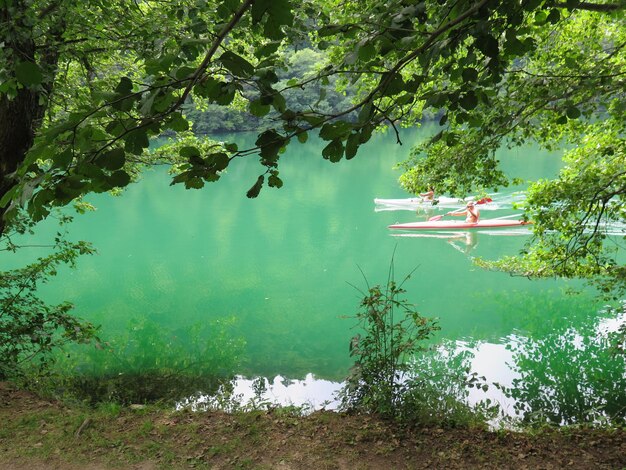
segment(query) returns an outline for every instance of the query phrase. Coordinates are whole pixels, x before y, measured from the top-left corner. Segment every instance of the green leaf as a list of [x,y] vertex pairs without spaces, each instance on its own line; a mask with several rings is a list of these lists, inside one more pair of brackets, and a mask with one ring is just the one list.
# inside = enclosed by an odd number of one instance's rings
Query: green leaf
[[374,57],[376,53],[376,49],[374,45],[374,44],[368,42],[360,47],[359,46],[358,53],[358,58],[362,61],[368,61]]
[[94,164],[87,162],[82,162],[74,169],[75,173],[86,176],[92,180],[105,180],[106,176],[98,166]]
[[235,96],[235,92],[237,89],[237,85],[234,83],[219,83],[219,93],[213,100],[216,104],[224,106],[229,105],[233,101]]
[[366,122],[372,117],[374,109],[371,102],[367,102],[367,103],[363,105],[363,106],[359,112],[358,117],[358,122],[362,124]]
[[381,78],[380,84],[384,86],[381,92],[383,96],[391,96],[400,93],[405,90],[405,84],[400,74],[396,73],[384,73]]
[[346,33],[349,29],[353,27],[353,25],[327,25],[322,27],[318,29],[318,36],[323,37],[335,35],[342,33]]
[[228,155],[222,152],[218,152],[210,155],[207,159],[208,162],[213,165],[213,169],[216,171],[221,171],[225,169],[229,165],[230,161]]
[[568,119],[567,120],[567,115],[562,115],[556,120],[556,124],[562,125],[567,123]]
[[154,102],[152,109],[157,112],[160,113],[164,112],[170,108],[173,103],[177,100],[173,93],[169,92],[165,93],[160,93],[155,97]]
[[133,88],[133,84],[131,80],[127,77],[121,77],[120,81],[115,90],[115,92],[119,95],[124,95],[129,94],[131,93]]
[[249,103],[249,110],[251,114],[255,116],[260,117],[264,116],[268,114],[271,108],[269,105],[262,104],[260,100],[256,100]]
[[170,129],[177,132],[183,132],[189,130],[189,122],[179,113],[173,113],[170,117],[168,121],[163,124],[166,129]]
[[108,179],[108,181],[112,186],[117,187],[124,187],[129,184],[131,180],[130,176],[126,172],[122,170],[118,170],[113,173]]
[[461,73],[464,82],[473,82],[477,81],[478,77],[478,71],[473,68],[469,67],[463,69],[462,74]]
[[546,23],[548,16],[548,15],[544,10],[540,10],[535,13],[534,18],[535,24],[540,25],[542,25]]
[[43,75],[40,69],[37,64],[30,62],[19,62],[15,68],[15,74],[17,79],[20,83],[26,87],[30,87],[38,85],[42,83],[43,79]]
[[111,107],[119,111],[127,112],[133,109],[134,103],[138,100],[139,96],[128,96],[123,99],[117,98],[111,103]]
[[581,116],[581,112],[578,108],[574,106],[567,107],[566,114],[569,119],[576,119],[580,117]]
[[212,77],[203,78],[199,83],[195,85],[194,90],[199,96],[210,99],[214,100],[219,96],[221,89],[222,82]]
[[322,151],[323,158],[327,159],[334,163],[339,162],[343,156],[344,148],[342,142],[338,139],[331,141]]
[[259,23],[264,15],[267,13],[271,6],[272,0],[256,0],[252,5],[251,12],[251,16],[254,23]]
[[16,196],[20,188],[21,187],[17,185],[12,188],[6,193],[3,196],[0,200],[0,207],[6,207],[13,198],[15,196]]
[[180,147],[179,153],[182,158],[188,159],[195,156],[195,157],[199,157],[201,155],[200,151],[197,147],[193,146],[185,146],[181,148]]
[[200,189],[204,186],[204,182],[201,178],[197,177],[192,177],[185,182],[185,185],[186,189]]
[[340,138],[346,138],[352,129],[352,125],[346,122],[342,121],[336,121],[338,122],[324,124],[320,130],[319,135],[324,140],[334,140]]
[[280,116],[281,119],[285,121],[290,121],[294,120],[297,116],[297,115],[294,111],[290,109],[286,109]]
[[302,143],[306,143],[308,139],[308,133],[306,132],[299,132],[297,136],[299,142]]
[[149,147],[149,139],[147,133],[145,129],[140,128],[132,131],[126,135],[125,140],[126,141],[125,148],[130,152],[136,155],[140,155],[143,151],[143,149]]
[[527,45],[523,42],[518,39],[517,35],[517,31],[514,29],[510,29],[506,31],[505,37],[506,35],[505,48],[508,53],[518,56],[523,55],[527,50]]
[[205,166],[205,162],[201,157],[196,155],[193,155],[189,157],[189,163],[194,167],[196,167],[201,166],[201,167]]
[[283,186],[283,181],[275,174],[271,174],[268,179],[268,185],[271,187],[275,187],[279,189]]
[[464,94],[460,97],[459,102],[462,107],[467,110],[471,110],[476,107],[478,103],[478,99],[474,91],[471,90]]
[[260,156],[265,160],[270,161],[274,161],[278,160],[278,154],[281,149],[286,143],[287,139],[282,136],[272,129],[271,129],[261,133],[255,143],[260,149]]
[[240,4],[240,0],[225,0],[218,6],[217,10],[218,14],[222,20],[226,20],[230,18],[234,12],[236,12]]
[[52,157],[53,167],[55,168],[59,168],[66,169],[73,160],[73,154],[70,148],[56,154]]
[[220,56],[219,60],[227,69],[233,73],[233,75],[240,76],[247,78],[252,76],[255,70],[252,64],[242,57],[230,51],[227,51]]
[[168,54],[161,57],[154,59],[147,59],[145,63],[146,72],[151,75],[155,75],[161,72],[168,72],[173,63],[177,56],[173,54]]
[[112,171],[117,170],[123,167],[125,163],[125,151],[121,148],[117,148],[100,155],[96,158],[95,163],[99,166],[108,170]]
[[346,159],[349,160],[353,158],[357,153],[360,143],[360,137],[359,133],[352,133],[348,138],[346,143],[345,152]]
[[280,46],[280,41],[272,41],[256,48],[254,52],[255,57],[260,58],[269,56],[277,51]]
[[246,196],[249,198],[254,198],[258,197],[264,181],[264,175],[260,175],[254,185],[247,191]]
[[499,45],[497,40],[493,36],[489,35],[480,35],[476,40],[475,45],[485,56],[493,58],[497,58],[499,53]]
[[286,101],[285,99],[280,93],[276,92],[272,97],[272,105],[276,110],[277,111],[283,113],[286,109]]
[[188,66],[182,66],[175,70],[174,74],[176,79],[178,80],[182,80],[187,79],[187,78],[192,76],[196,71],[196,69]]
[[270,4],[270,8],[268,11],[270,18],[268,19],[268,23],[272,22],[271,23],[279,27],[284,26],[290,26],[293,24],[294,16],[292,12],[291,0],[271,0]]

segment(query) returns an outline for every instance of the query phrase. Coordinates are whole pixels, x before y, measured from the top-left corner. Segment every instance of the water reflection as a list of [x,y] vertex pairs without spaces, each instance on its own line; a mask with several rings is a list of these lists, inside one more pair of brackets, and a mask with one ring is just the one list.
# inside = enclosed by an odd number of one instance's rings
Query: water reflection
[[140,403],[164,400],[178,400],[202,390],[208,393],[216,390],[222,384],[229,381],[242,366],[245,341],[233,335],[232,328],[236,321],[232,318],[223,318],[204,323],[175,328],[165,327],[145,317],[140,317],[129,321],[122,334],[104,333],[100,336],[105,340],[95,348],[90,345],[72,345],[59,355],[56,365],[55,374],[52,378],[53,387],[62,388],[92,402],[114,400],[123,403]]
[[194,410],[217,410],[234,411],[240,409],[266,409],[278,406],[291,406],[300,408],[303,413],[324,409],[329,410],[337,410],[339,406],[338,393],[344,384],[317,378],[309,372],[304,379],[288,379],[279,375],[270,380],[264,377],[252,379],[241,376],[235,377],[227,386],[223,386],[218,393],[193,396],[178,403],[178,408],[188,407]]
[[519,229],[491,230],[451,231],[434,231],[418,233],[389,233],[393,237],[404,238],[427,239],[425,238],[436,239],[440,239],[445,241],[453,248],[464,255],[469,256],[472,251],[477,247],[481,236],[503,237],[518,236],[528,236],[533,233],[527,228],[521,228]]
[[468,231],[460,234],[456,236],[450,237],[447,241],[449,245],[461,253],[465,255],[469,255],[472,250],[478,245],[478,237],[476,233],[472,231]]
[[[494,425],[505,424],[514,425],[516,421],[565,425],[579,423],[608,422],[616,425],[626,420],[626,356],[613,354],[607,336],[626,320],[626,314],[617,319],[588,318],[579,328],[568,327],[537,338],[515,334],[498,343],[469,341],[447,341],[413,359],[410,379],[419,385],[416,406],[425,407],[434,415],[453,418],[466,411],[465,405],[489,412]],[[277,406],[297,406],[305,413],[320,409],[337,410],[341,404],[338,395],[344,383],[320,379],[310,373],[303,379],[288,379],[280,375],[270,379],[262,377],[254,379],[238,376],[218,393],[195,396],[179,403],[179,407],[190,407],[194,409],[265,409]]]
[[526,421],[537,421],[560,425],[606,421],[623,424],[626,419],[626,357],[610,350],[606,325],[595,319],[591,324],[568,328],[564,331],[552,333],[538,339],[522,338],[509,346],[513,355],[511,368],[519,376],[514,379],[510,391],[511,397],[516,400],[516,412]]

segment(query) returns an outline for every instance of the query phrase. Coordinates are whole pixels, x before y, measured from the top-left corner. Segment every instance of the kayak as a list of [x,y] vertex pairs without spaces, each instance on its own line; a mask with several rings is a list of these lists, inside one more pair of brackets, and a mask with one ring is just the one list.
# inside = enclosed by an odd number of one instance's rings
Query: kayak
[[416,208],[423,205],[456,205],[463,204],[470,200],[474,200],[474,197],[469,197],[464,199],[441,196],[436,199],[436,204],[435,201],[429,201],[418,197],[414,198],[392,199],[375,198],[374,201],[376,205],[389,206],[406,206],[412,208]]
[[389,225],[388,228],[392,229],[409,230],[463,230],[472,229],[495,228],[513,227],[527,225],[533,223],[521,220],[501,219],[484,219],[474,223],[470,223],[456,220],[443,220],[416,222]]
[[499,207],[492,199],[487,197],[477,200],[472,196],[463,199],[441,196],[435,201],[427,201],[420,198],[388,199],[374,198],[376,212],[383,211],[409,210],[413,211],[421,209],[427,209],[440,207],[455,208],[459,208],[464,207],[468,201],[474,201],[481,209],[490,210],[498,209]]

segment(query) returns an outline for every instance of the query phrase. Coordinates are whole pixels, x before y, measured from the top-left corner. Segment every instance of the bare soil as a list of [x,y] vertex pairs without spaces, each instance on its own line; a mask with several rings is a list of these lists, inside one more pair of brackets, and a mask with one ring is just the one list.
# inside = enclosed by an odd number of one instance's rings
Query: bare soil
[[304,418],[279,409],[267,412],[238,413],[171,411],[150,407],[121,408],[112,405],[110,409],[89,410],[44,399],[0,382],[0,468],[8,470],[34,469],[93,470],[124,468],[141,470],[194,468],[229,469],[573,469],[626,469],[626,432],[622,430],[575,429],[545,430],[536,433],[492,432],[481,429],[401,429],[376,417],[320,411]]

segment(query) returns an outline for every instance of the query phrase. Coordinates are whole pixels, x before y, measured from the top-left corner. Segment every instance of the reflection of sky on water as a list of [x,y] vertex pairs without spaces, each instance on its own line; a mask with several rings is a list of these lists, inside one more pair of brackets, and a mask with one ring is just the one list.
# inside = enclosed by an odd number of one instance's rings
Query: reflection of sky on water
[[[480,379],[480,386],[457,390],[459,400],[474,406],[488,399],[500,406],[501,417],[523,419],[529,415],[554,424],[569,424],[602,420],[609,416],[620,419],[614,412],[625,407],[623,393],[616,392],[626,381],[626,370],[623,359],[609,365],[604,357],[605,349],[597,347],[609,333],[615,332],[626,318],[626,313],[617,318],[597,319],[595,329],[583,334],[571,328],[547,341],[510,334],[502,343],[454,341],[438,347],[431,358],[416,364],[416,372],[430,361],[438,361],[443,378],[447,373],[469,368],[468,376],[475,373]],[[266,379],[263,393],[259,394],[255,379],[236,377],[232,394],[239,404],[264,403],[274,405],[297,406],[309,411],[322,409],[335,410],[339,407],[338,394],[344,383],[319,379],[308,373],[304,380],[290,380],[278,375],[271,381]],[[598,363],[607,365],[606,376],[599,374]],[[543,365],[542,373],[536,374],[537,367],[527,367],[533,363]],[[200,407],[212,399],[204,397],[195,402]],[[455,390],[443,382],[439,382],[443,390]],[[502,422],[497,419],[490,424],[497,425]],[[483,384],[489,385],[487,390],[482,389]],[[582,360],[590,355],[591,360]]]
[[[285,406],[302,406],[315,410],[323,409],[334,410],[339,406],[335,396],[344,384],[316,378],[313,374],[307,374],[304,380],[292,380],[277,376],[270,382],[266,380],[266,392],[262,394],[262,399]],[[248,402],[255,397],[253,380],[241,377],[235,381],[234,395],[241,396],[244,402]]]
[[264,379],[264,389],[263,393],[258,393],[258,380],[239,376],[232,381],[233,388],[227,392],[226,407],[220,401],[220,397],[210,396],[203,396],[179,403],[179,406],[190,406],[194,409],[226,409],[231,406],[233,401],[239,406],[258,406],[262,404],[266,406],[293,406],[300,407],[305,411],[312,411],[324,409],[329,410],[337,410],[339,406],[337,394],[343,385],[343,383],[319,379],[309,372],[304,379],[287,379],[281,376],[276,376],[272,380]]
[[[501,389],[495,387],[490,384],[497,383],[505,387],[509,387],[513,385],[513,380],[520,377],[520,374],[512,370],[510,366],[513,361],[513,355],[512,351],[508,349],[506,344],[481,343],[476,347],[468,349],[473,353],[473,358],[471,362],[471,373],[476,373],[481,377],[485,377],[485,382],[490,385],[488,390],[484,391],[479,388],[470,388],[467,400],[471,405],[475,405],[488,398],[499,404],[504,414],[508,416],[514,415],[513,405],[515,401],[511,398],[506,396]],[[457,347],[461,350],[466,347],[462,344]]]

